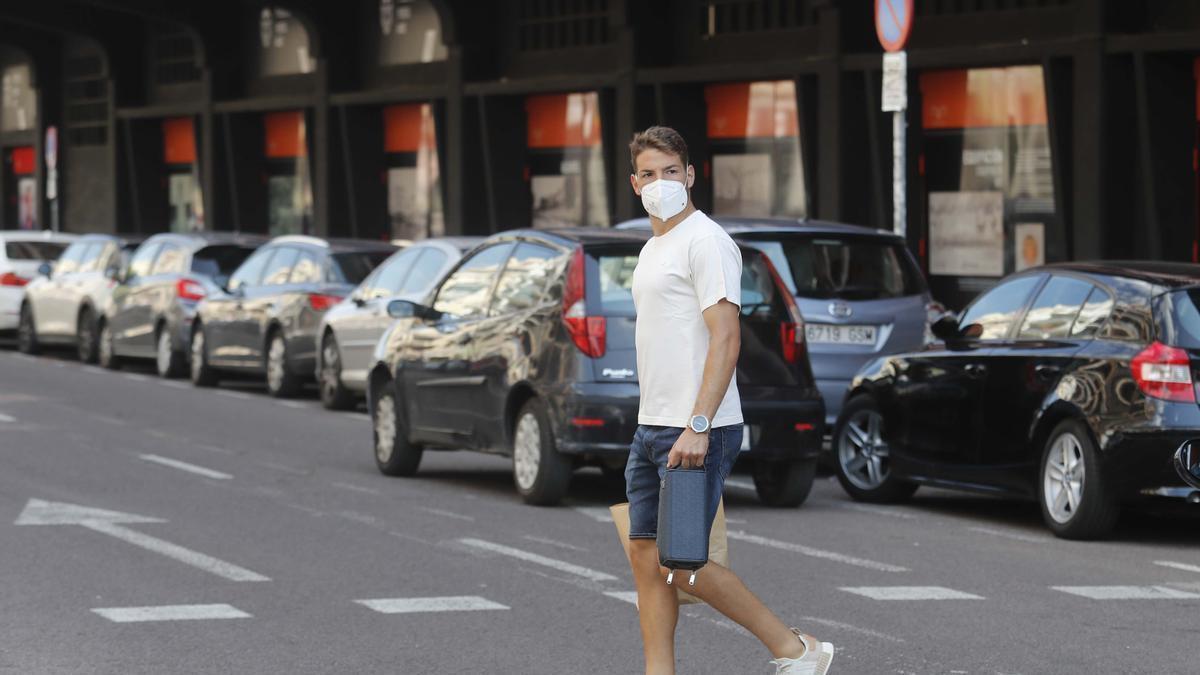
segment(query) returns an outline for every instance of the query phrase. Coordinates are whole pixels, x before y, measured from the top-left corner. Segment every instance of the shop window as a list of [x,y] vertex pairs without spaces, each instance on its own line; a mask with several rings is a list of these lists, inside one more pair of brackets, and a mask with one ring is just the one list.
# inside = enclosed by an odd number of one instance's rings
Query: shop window
[[706,86],[707,130],[711,154],[711,164],[704,172],[711,175],[714,199],[713,212],[718,215],[804,217],[807,213],[807,193],[802,159],[795,85],[793,81],[714,84]]
[[2,114],[0,114],[0,130],[7,132],[34,129],[37,125],[37,95],[31,84],[31,68],[27,62],[4,67],[2,77]]
[[15,202],[15,209],[10,207],[5,215],[10,223],[15,219],[18,229],[33,230],[39,229],[37,216],[38,204],[38,183],[35,175],[36,167],[36,155],[33,146],[18,146],[7,151],[7,170],[5,191],[10,195],[10,203]]
[[797,28],[816,23],[811,0],[713,0],[699,3],[699,23],[701,36],[710,38],[718,35]]
[[520,0],[517,7],[516,30],[518,50],[528,52],[603,45],[609,42],[609,3],[605,0],[589,0],[569,3],[538,0]]
[[259,73],[261,77],[308,74],[315,70],[315,61],[312,57],[308,32],[300,20],[288,10],[280,7],[264,7],[259,14]]
[[305,113],[297,111],[268,113],[264,117],[264,135],[267,172],[266,180],[269,235],[275,236],[286,234],[306,234],[311,231],[313,202],[309,159],[307,149]]
[[384,108],[385,148],[387,160],[387,203],[390,233],[394,239],[415,240],[444,235],[444,215],[437,147],[435,118],[431,104],[403,104]]
[[1000,277],[1007,273],[1065,257],[1065,238],[1057,211],[1043,74],[1040,66],[1011,67],[931,72],[921,74],[923,147],[928,204],[929,273],[933,276],[970,277]]
[[443,39],[440,17],[429,0],[379,0],[379,28],[381,32],[379,59],[380,65],[400,65],[444,61],[447,57],[447,51]]
[[599,97],[596,92],[529,96],[526,100],[527,139],[533,226],[537,228],[580,226],[609,226],[610,220],[607,193],[607,177],[603,162]]
[[184,28],[166,24],[156,24],[149,43],[151,56],[153,82],[158,85],[170,85],[199,81],[201,73],[197,63],[197,51],[195,40]]
[[190,117],[164,119],[162,125],[164,156],[164,164],[167,174],[167,197],[170,210],[170,231],[177,232],[199,231],[204,229],[204,210],[196,151],[194,119]]

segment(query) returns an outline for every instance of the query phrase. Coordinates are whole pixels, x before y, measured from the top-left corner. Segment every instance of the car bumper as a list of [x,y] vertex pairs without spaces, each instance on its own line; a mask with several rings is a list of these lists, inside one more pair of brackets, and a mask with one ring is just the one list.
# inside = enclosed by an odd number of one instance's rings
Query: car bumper
[[1184,441],[1194,438],[1200,438],[1200,427],[1192,429],[1166,429],[1135,433],[1125,433],[1111,440],[1102,453],[1102,471],[1106,481],[1118,495],[1127,498],[1141,496],[1185,497],[1195,491],[1185,485],[1174,468],[1174,453]]
[[24,289],[16,287],[0,287],[0,331],[14,331],[18,328],[20,307],[24,294]]
[[816,379],[816,385],[824,401],[825,411],[825,423],[828,429],[832,429],[840,412],[851,383],[851,379]]

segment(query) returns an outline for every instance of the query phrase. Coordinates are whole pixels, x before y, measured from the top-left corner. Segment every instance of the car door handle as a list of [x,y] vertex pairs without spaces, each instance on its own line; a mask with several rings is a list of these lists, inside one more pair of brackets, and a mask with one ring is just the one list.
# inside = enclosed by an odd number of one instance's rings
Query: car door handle
[[965,365],[964,369],[967,374],[972,377],[983,377],[987,372],[987,366],[983,364],[974,363]]
[[1049,378],[1058,375],[1063,369],[1059,366],[1047,364],[1040,364],[1035,366],[1034,370],[1036,375],[1043,378]]

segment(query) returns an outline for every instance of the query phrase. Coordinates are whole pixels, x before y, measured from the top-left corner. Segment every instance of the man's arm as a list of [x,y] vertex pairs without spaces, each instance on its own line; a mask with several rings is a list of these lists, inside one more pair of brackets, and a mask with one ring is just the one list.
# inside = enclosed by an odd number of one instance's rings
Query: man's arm
[[[738,306],[725,298],[703,311],[702,315],[710,335],[700,390],[693,409],[693,415],[703,415],[711,421],[714,417],[727,391],[735,371],[740,349],[740,311]],[[668,456],[668,468],[680,465],[686,468],[699,468],[703,466],[708,444],[708,434],[698,434],[687,428],[674,445]]]

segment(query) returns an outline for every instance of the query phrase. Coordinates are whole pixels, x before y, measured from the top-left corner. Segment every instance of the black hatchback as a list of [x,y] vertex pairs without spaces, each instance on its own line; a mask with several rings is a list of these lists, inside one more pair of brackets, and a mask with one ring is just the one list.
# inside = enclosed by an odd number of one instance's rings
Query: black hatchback
[[[632,276],[646,233],[592,229],[510,231],[491,237],[463,259],[422,304],[394,300],[388,310],[399,319],[381,340],[368,383],[368,397],[375,428],[375,454],[380,471],[392,475],[413,475],[417,470],[424,448],[471,449],[512,456],[515,486],[527,503],[552,504],[564,498],[574,467],[593,464],[616,476],[622,472],[636,426],[639,395],[636,370]],[[799,505],[809,493],[820,448],[824,410],[806,355],[803,326],[794,301],[764,255],[744,248],[741,354],[736,375],[747,428],[743,457],[754,462],[754,480],[761,499],[771,505]]]
[[1195,391],[1200,364],[1200,265],[1104,262],[1050,265],[1010,276],[969,304],[959,320],[947,315],[932,326],[938,342],[920,351],[881,358],[869,364],[855,378],[833,435],[838,478],[852,497],[869,501],[893,501],[910,496],[920,484],[1036,499],[1049,529],[1065,538],[1095,538],[1111,530],[1123,502],[1144,495],[1184,496],[1190,494],[1173,470],[1172,454],[1182,441],[1200,434],[1200,412]]

